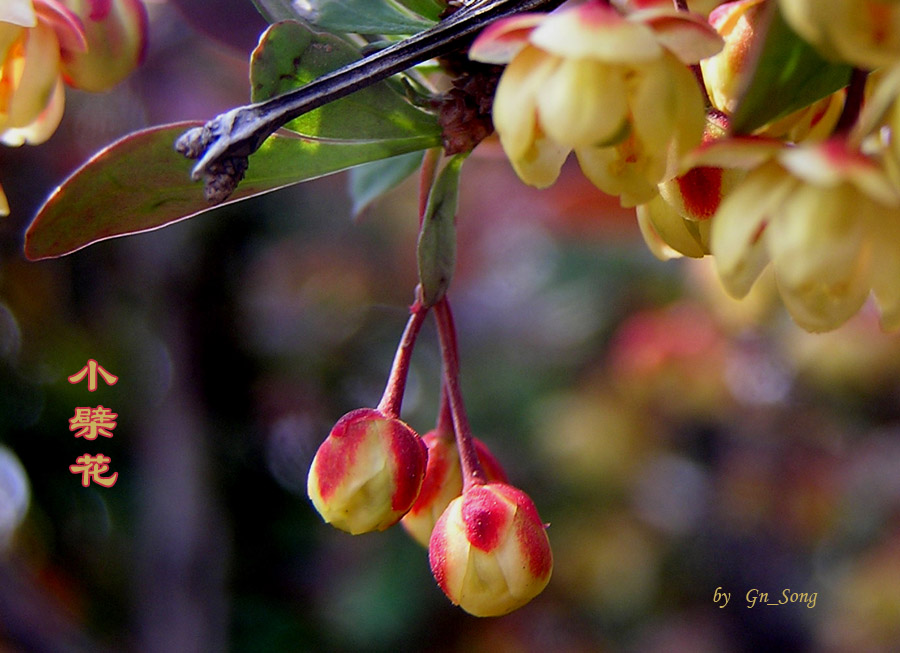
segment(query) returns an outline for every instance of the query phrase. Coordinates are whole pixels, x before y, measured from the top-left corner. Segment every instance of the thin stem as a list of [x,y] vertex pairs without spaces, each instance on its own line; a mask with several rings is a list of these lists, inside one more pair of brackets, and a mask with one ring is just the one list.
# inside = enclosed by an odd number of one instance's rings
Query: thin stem
[[410,315],[394,358],[384,393],[377,409],[389,417],[398,418],[400,413],[413,350],[418,335],[429,309],[419,301],[417,292],[417,299],[410,308]]
[[460,458],[463,481],[463,491],[474,485],[487,484],[487,478],[478,458],[466,412],[459,382],[459,361],[455,327],[448,299],[444,296],[434,307],[443,361],[444,377]]
[[446,382],[443,378],[441,382],[440,404],[439,412],[435,429],[440,438],[448,440],[453,439],[455,435],[452,412],[449,395],[447,388]]
[[834,135],[848,134],[858,119],[864,99],[866,82],[870,71],[854,68],[847,88],[844,106],[834,130]]
[[[690,65],[690,68],[696,78],[705,102],[705,106],[709,107],[712,106],[706,87],[701,67],[698,63]],[[688,12],[691,10],[688,6],[687,0],[673,0],[676,10],[683,12]]]

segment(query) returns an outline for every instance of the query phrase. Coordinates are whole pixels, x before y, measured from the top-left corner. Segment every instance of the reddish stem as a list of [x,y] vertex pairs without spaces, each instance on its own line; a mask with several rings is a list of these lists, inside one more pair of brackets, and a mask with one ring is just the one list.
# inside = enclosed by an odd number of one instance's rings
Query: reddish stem
[[417,299],[410,308],[411,314],[409,318],[394,358],[385,390],[377,408],[389,418],[398,418],[400,412],[411,360],[412,354],[417,337],[428,311],[428,307],[424,306],[419,300],[417,291]]
[[448,300],[445,296],[434,307],[444,367],[444,379],[460,457],[464,491],[474,485],[481,485],[487,483],[487,478],[478,458],[466,412],[459,382],[459,360],[454,321]]
[[854,68],[847,88],[844,106],[833,133],[836,135],[845,134],[850,131],[858,119],[864,99],[866,82],[869,71],[856,68]]
[[445,381],[442,378],[441,387],[439,413],[435,429],[438,435],[441,439],[450,440],[454,438],[455,433],[449,395]]

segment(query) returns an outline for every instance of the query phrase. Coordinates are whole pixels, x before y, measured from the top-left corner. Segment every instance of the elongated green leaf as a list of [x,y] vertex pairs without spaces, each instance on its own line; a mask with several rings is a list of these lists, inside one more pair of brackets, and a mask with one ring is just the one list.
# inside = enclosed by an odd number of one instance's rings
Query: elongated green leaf
[[417,245],[417,258],[419,278],[425,303],[430,306],[436,303],[442,298],[450,284],[454,272],[456,260],[456,217],[459,193],[459,182],[461,170],[468,153],[460,153],[451,158],[435,179],[429,194]]
[[732,129],[735,134],[747,134],[768,123],[809,105],[848,85],[852,67],[826,61],[786,24],[777,5],[774,1],[769,9],[773,12],[767,33],[756,56],[755,69],[745,92],[732,118]]
[[[151,128],[129,135],[96,154],[57,189],[39,211],[26,233],[24,254],[32,260],[62,256],[101,240],[153,229],[214,209],[206,202],[200,185],[190,181],[191,162],[173,151],[173,142],[182,132],[200,123],[178,123]],[[251,157],[249,170],[236,191],[224,205],[338,171],[367,161],[385,158],[433,146],[437,140],[413,134],[407,139],[332,142],[279,132],[267,140],[258,152]]]
[[382,195],[395,187],[421,167],[423,152],[413,152],[388,159],[370,162],[351,169],[349,175],[349,185],[351,197],[353,201],[353,215],[359,215],[369,204]]
[[346,0],[309,0],[299,3],[288,0],[253,0],[262,14],[270,23],[286,20],[303,20],[327,31],[343,33],[398,35],[414,34],[433,25],[437,19],[436,4],[431,0]]
[[[388,82],[381,82],[310,112],[288,123],[287,128],[305,135],[334,139],[379,139],[406,138],[413,134],[428,136],[437,135],[440,131],[436,116],[414,106]],[[285,21],[271,26],[262,37],[251,58],[250,76],[253,102],[262,101],[302,86],[319,77],[359,58],[358,52],[345,41],[331,34],[315,32],[306,25],[295,21]]]

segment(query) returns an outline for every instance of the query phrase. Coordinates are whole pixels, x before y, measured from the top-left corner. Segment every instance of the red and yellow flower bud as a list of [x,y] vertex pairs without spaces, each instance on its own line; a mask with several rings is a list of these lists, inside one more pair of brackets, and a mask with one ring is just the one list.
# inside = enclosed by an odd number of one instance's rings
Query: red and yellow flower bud
[[[461,494],[463,485],[462,473],[457,445],[451,433],[449,438],[441,434],[435,429],[422,436],[429,451],[424,482],[416,502],[406,515],[402,518],[401,523],[410,535],[423,546],[427,547],[435,524],[450,502]],[[474,442],[479,461],[489,481],[507,482],[507,477],[502,467],[484,443],[476,438]]]
[[355,534],[385,529],[399,521],[415,502],[423,482],[428,456],[424,442],[408,425],[375,409],[364,408],[349,412],[337,422],[326,440],[320,445],[310,468],[307,487],[308,495],[324,520],[339,529]]
[[147,17],[145,8],[140,0],[65,0],[65,4],[82,20],[87,41],[87,51],[82,51],[62,49],[62,72],[67,83],[74,87],[93,92],[107,90],[122,81],[136,68],[143,58],[147,41]]
[[429,562],[437,583],[452,602],[474,616],[499,616],[520,608],[541,592],[549,582],[553,564],[549,541],[533,501],[523,491],[504,483],[489,483],[470,487],[451,502],[436,524],[429,545]]

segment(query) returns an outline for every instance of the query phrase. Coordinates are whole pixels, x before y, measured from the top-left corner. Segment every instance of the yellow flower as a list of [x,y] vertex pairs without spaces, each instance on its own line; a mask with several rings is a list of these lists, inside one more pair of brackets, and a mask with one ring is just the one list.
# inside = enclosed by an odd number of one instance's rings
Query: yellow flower
[[30,0],[8,0],[0,10],[0,130],[0,140],[8,145],[19,145],[26,142],[36,144],[43,142],[54,132],[62,116],[64,105],[63,82],[60,73],[60,43],[64,42],[73,50],[86,49],[86,42],[80,21],[76,15],[60,4],[40,1],[33,4]]
[[[65,101],[64,83],[90,91],[104,90],[121,81],[140,61],[146,42],[146,11],[140,0],[1,0],[0,5],[0,143],[11,146],[43,143],[54,133],[62,118]],[[0,187],[0,215],[9,215],[9,206]]]
[[795,31],[817,48],[820,53],[831,59],[849,63],[859,67],[872,69],[900,61],[900,4],[895,0],[779,0],[779,6],[786,20]]
[[449,599],[474,616],[500,616],[525,605],[545,588],[550,578],[553,562],[548,538],[533,501],[521,490],[502,482],[471,486],[450,503],[436,524],[429,543],[429,560],[434,577]]
[[489,63],[508,63],[494,96],[493,119],[503,147],[519,177],[528,184],[544,188],[554,182],[567,155],[574,150],[585,175],[604,192],[619,196],[623,206],[632,206],[654,197],[657,183],[676,175],[679,156],[700,143],[704,124],[704,106],[696,80],[686,65],[718,52],[722,41],[702,17],[656,6],[624,16],[604,2],[591,1],[554,14],[528,14],[497,22],[483,32],[471,47],[470,58]]
[[836,139],[817,144],[794,147],[773,146],[774,157],[753,170],[723,202],[713,221],[710,244],[723,285],[733,296],[743,297],[768,263],[772,264],[781,297],[796,322],[809,331],[827,331],[838,327],[858,311],[872,290],[880,307],[883,326],[892,329],[900,327],[900,198],[884,171],[871,159],[850,148],[845,141]]

